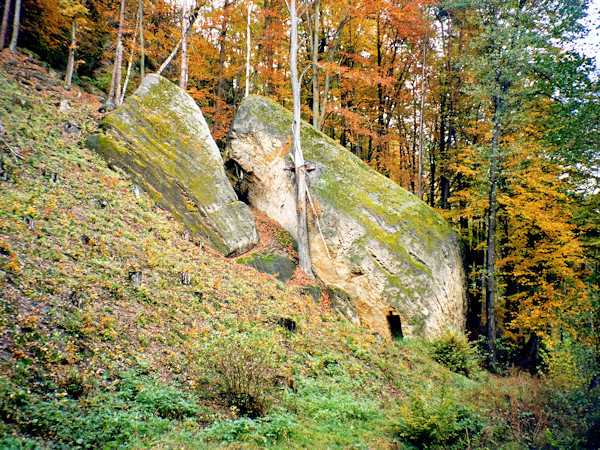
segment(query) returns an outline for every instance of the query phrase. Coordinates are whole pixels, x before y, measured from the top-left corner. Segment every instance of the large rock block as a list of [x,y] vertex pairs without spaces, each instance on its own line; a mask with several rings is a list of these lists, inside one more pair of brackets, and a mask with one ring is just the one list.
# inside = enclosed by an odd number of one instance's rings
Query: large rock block
[[[319,219],[330,257],[317,229],[314,217],[310,221],[310,253],[316,275],[331,287],[327,290],[334,293],[336,307],[351,320],[370,327],[383,336],[390,337],[413,335],[436,336],[446,325],[460,330],[464,327],[466,310],[465,278],[458,238],[448,224],[426,204],[385,177],[377,173],[348,151],[307,124],[302,124],[302,144],[305,157],[315,168],[308,176],[311,195],[321,212]],[[245,172],[244,178],[250,203],[276,220],[296,237],[295,183],[289,154],[292,115],[271,101],[260,97],[250,97],[243,102],[234,119],[228,138],[227,155],[237,162]]]
[[108,162],[123,169],[159,204],[173,214],[174,218],[204,240],[207,245],[228,256],[233,256],[243,253],[257,244],[258,238],[253,216],[247,205],[239,201],[225,174],[222,158],[200,109],[189,95],[167,80],[157,75],[148,75],[134,94],[127,99],[121,107],[105,117],[103,124],[106,134],[92,136],[87,143],[103,155]]

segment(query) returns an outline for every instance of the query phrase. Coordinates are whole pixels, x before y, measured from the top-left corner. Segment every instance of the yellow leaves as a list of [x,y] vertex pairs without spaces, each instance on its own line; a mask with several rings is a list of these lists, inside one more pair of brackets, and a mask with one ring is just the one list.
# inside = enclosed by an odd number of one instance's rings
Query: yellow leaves
[[9,260],[4,266],[5,270],[14,274],[18,274],[22,272],[22,266],[20,261],[15,251],[13,251],[7,238],[2,238],[4,239],[0,239],[0,254],[4,254],[8,256]]
[[26,216],[28,216],[33,217],[36,212],[35,208],[32,205],[28,205],[24,212],[22,213]]
[[56,209],[57,205],[56,201],[56,197],[57,196],[53,195],[50,198],[50,202],[49,204],[44,211],[41,218],[46,220],[49,219],[53,211]]

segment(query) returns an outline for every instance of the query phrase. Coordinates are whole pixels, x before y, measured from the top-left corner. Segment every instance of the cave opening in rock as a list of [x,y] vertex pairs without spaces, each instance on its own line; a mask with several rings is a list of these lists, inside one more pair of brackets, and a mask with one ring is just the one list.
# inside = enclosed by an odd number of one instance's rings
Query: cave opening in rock
[[400,316],[393,313],[395,312],[391,312],[387,315],[387,319],[392,337],[393,340],[398,340],[403,339],[403,333],[401,323]]

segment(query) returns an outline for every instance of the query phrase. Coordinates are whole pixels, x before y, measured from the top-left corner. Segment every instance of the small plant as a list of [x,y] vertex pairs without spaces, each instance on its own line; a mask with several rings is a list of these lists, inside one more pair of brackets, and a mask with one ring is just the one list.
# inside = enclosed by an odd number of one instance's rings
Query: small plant
[[275,413],[262,418],[252,419],[245,417],[240,418],[236,420],[228,420],[216,423],[206,430],[205,435],[206,439],[210,441],[217,441],[230,443],[244,441],[252,441],[258,444],[263,444],[274,443],[289,436],[292,432],[296,424],[293,416],[285,413]]
[[446,328],[441,336],[437,338],[430,343],[430,354],[433,359],[453,372],[461,374],[466,376],[470,376],[479,370],[480,359],[477,351],[464,335]]

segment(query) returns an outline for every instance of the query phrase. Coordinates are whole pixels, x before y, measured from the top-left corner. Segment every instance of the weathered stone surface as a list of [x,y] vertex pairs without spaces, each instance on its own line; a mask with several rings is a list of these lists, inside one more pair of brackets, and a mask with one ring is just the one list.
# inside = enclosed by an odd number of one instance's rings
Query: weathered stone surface
[[249,256],[237,260],[238,263],[246,265],[255,269],[260,272],[276,276],[277,279],[284,283],[286,283],[291,280],[296,266],[295,262],[285,256],[268,253],[258,254],[254,253]]
[[[403,335],[435,336],[446,326],[464,328],[466,306],[465,279],[458,239],[446,222],[427,205],[383,176],[377,173],[345,149],[307,124],[302,125],[302,143],[305,157],[316,168],[308,174],[311,195],[323,214],[319,218],[331,260],[320,237],[313,217],[310,224],[310,246],[314,272],[329,286],[330,296],[334,295],[337,308],[352,320],[361,322],[383,336],[392,337],[388,316],[399,315]],[[296,233],[296,219],[294,173],[285,168],[292,165],[289,156],[292,116],[273,102],[259,97],[250,97],[244,101],[235,117],[228,139],[228,155],[244,169],[249,202],[276,220],[295,237]]]
[[238,200],[225,174],[222,158],[199,108],[190,96],[162,77],[149,74],[134,94],[127,99],[123,105],[103,120],[105,134],[92,136],[88,141],[89,145],[101,153],[110,164],[122,168],[160,205],[171,212],[176,219],[204,240],[207,245],[228,256],[240,254],[252,248],[259,240],[252,215],[248,207]]

